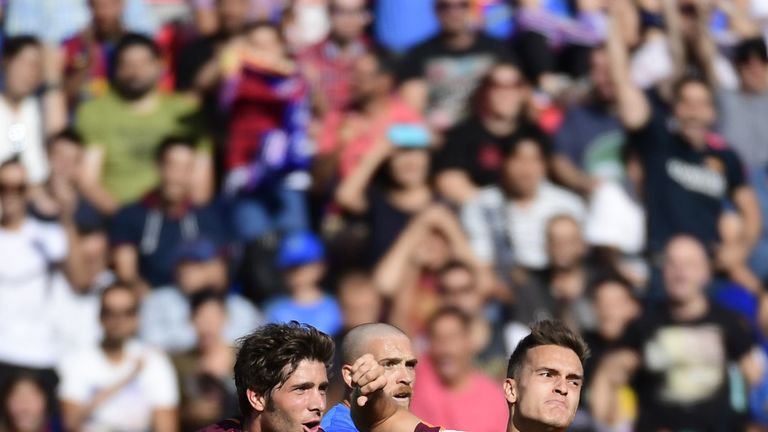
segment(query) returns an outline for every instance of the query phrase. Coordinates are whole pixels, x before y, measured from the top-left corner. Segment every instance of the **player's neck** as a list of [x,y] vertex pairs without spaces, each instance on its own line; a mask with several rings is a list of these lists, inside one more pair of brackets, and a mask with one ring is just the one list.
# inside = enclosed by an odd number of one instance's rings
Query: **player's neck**
[[510,414],[510,418],[508,422],[507,432],[565,432],[568,428],[559,428],[539,423],[529,419],[525,419],[515,415],[514,410]]

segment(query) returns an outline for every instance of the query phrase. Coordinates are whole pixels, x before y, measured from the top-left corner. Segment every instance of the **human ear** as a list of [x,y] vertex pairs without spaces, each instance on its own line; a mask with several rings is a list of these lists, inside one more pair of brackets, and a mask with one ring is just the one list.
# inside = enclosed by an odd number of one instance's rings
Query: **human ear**
[[352,366],[350,365],[343,365],[341,371],[341,375],[343,380],[345,384],[348,388],[352,388]]
[[265,397],[256,393],[252,390],[248,389],[246,393],[249,403],[256,412],[262,412],[266,410],[266,401]]
[[512,404],[516,403],[517,399],[517,382],[512,378],[507,378],[504,382],[503,386],[505,397],[508,403]]

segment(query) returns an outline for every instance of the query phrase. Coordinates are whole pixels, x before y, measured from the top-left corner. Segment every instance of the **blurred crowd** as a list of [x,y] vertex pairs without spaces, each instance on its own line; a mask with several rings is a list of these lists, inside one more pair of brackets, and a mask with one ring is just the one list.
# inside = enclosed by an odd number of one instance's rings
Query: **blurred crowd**
[[[500,385],[510,353],[536,320],[556,317],[584,335],[591,348],[582,403],[573,431],[741,431],[768,428],[768,0],[3,0],[0,5],[3,26],[0,107],[0,432],[192,430],[238,412],[232,372],[235,341],[263,323],[298,320],[339,339],[354,325],[384,321],[403,329],[415,342],[419,355],[411,409],[426,421],[461,431],[496,432],[505,429],[507,413]],[[335,382],[328,399],[342,400],[344,383]]]

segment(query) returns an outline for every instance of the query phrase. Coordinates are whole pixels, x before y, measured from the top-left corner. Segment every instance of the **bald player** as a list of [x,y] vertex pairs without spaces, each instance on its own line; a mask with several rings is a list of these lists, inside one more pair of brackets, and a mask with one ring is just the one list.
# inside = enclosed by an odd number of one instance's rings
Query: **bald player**
[[[507,376],[503,386],[509,409],[507,432],[565,432],[573,421],[579,402],[583,379],[583,363],[590,353],[582,338],[558,321],[541,321],[533,326],[531,333],[519,343],[509,360]],[[387,383],[384,368],[376,362],[369,353],[357,360],[351,368],[352,382],[355,386],[352,414],[355,424],[362,430],[374,432],[438,432],[444,429],[425,424],[417,417],[385,396],[383,390]]]
[[400,329],[391,325],[382,323],[372,323],[357,326],[350,330],[343,340],[341,347],[343,365],[341,371],[346,387],[346,399],[327,412],[321,423],[321,429],[327,432],[357,432],[351,417],[350,411],[352,388],[352,368],[355,361],[366,354],[370,354],[372,360],[381,367],[382,375],[386,382],[382,391],[395,405],[407,410],[410,406],[415,376],[415,368],[417,361],[413,352],[411,341]]

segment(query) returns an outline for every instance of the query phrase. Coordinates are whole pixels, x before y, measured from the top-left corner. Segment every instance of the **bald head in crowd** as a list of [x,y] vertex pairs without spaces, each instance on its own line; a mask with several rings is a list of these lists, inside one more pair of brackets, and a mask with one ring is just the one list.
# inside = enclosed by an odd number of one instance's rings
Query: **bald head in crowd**
[[342,375],[347,387],[351,389],[351,367],[357,359],[367,353],[372,354],[376,360],[386,369],[388,383],[384,390],[386,394],[392,397],[400,405],[406,408],[410,405],[415,377],[415,367],[417,362],[410,339],[398,328],[388,324],[380,323],[373,323],[358,326],[349,331],[341,344],[343,364]]

